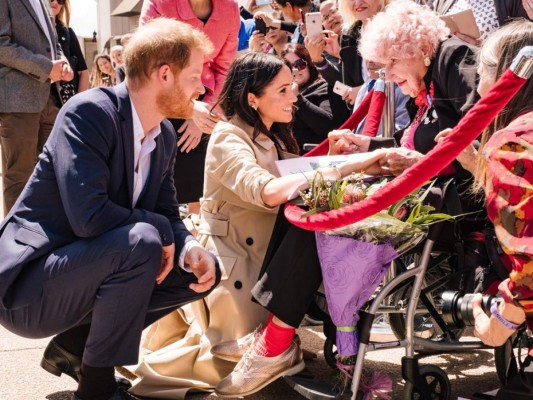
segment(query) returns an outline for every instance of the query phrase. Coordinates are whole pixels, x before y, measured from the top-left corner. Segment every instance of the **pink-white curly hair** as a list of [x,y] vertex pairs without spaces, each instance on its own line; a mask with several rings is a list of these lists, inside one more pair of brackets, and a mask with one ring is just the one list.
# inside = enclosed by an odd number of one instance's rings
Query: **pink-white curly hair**
[[449,36],[450,31],[438,15],[426,6],[419,5],[411,0],[392,0],[384,11],[375,15],[363,28],[359,45],[359,51],[364,60],[385,64],[392,59],[409,59],[420,55],[425,49],[429,49],[428,57],[433,56],[439,44]]

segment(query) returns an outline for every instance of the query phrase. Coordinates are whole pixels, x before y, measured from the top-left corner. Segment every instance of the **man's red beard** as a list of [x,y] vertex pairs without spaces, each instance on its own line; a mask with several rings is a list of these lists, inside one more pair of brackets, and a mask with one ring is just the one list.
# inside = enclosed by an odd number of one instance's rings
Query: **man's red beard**
[[194,110],[193,100],[198,99],[198,93],[195,93],[191,98],[186,98],[183,91],[179,86],[174,89],[159,93],[156,97],[156,104],[159,110],[166,118],[181,119],[188,119],[192,118]]

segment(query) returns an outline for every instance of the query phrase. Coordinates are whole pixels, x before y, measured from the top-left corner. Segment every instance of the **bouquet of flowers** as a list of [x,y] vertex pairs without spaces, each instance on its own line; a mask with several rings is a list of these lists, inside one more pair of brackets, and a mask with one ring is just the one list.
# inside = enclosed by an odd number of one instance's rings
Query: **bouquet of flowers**
[[[317,247],[322,270],[328,308],[332,319],[337,327],[336,342],[339,360],[354,359],[358,349],[357,323],[359,319],[359,311],[372,295],[382,280],[392,260],[418,243],[425,237],[428,226],[434,223],[453,218],[449,215],[435,212],[433,207],[424,203],[435,182],[429,182],[388,208],[368,218],[344,227],[328,231],[316,233]],[[339,181],[328,181],[318,172],[307,190],[300,192],[303,201],[309,208],[307,215],[338,208],[357,202],[374,193],[387,182],[386,178],[368,178],[361,174],[353,174]]]

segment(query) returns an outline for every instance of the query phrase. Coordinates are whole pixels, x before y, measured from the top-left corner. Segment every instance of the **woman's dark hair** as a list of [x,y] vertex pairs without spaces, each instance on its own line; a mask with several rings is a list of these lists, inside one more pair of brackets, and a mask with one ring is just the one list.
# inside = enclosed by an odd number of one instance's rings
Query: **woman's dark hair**
[[281,146],[289,152],[298,154],[298,145],[292,134],[290,123],[273,123],[271,130],[267,129],[257,111],[250,106],[248,100],[248,94],[251,93],[258,97],[262,96],[265,90],[272,82],[286,64],[284,60],[276,56],[261,52],[250,52],[238,57],[232,63],[216,105],[220,105],[225,115],[228,119],[236,115],[245,122],[254,128],[253,135],[253,140],[262,132],[274,142],[279,150]]
[[318,71],[315,65],[312,61],[311,57],[308,50],[303,45],[299,44],[289,43],[285,47],[281,54],[282,57],[289,53],[293,53],[297,55],[301,59],[305,60],[309,71],[310,76],[308,81],[304,85],[299,88],[300,92],[316,81],[320,76]]

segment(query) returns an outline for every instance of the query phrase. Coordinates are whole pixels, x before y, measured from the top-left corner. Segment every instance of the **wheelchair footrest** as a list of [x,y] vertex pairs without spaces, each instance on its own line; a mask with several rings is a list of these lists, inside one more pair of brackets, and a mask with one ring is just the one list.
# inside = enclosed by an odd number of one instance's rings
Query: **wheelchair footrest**
[[285,381],[297,392],[306,398],[312,400],[337,399],[345,400],[351,398],[351,393],[347,394],[342,394],[330,385],[324,382],[318,380],[311,374],[305,370],[298,374],[284,377]]

